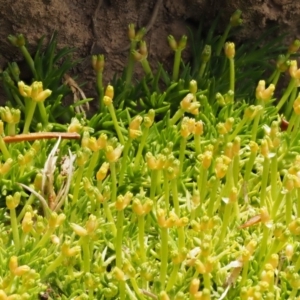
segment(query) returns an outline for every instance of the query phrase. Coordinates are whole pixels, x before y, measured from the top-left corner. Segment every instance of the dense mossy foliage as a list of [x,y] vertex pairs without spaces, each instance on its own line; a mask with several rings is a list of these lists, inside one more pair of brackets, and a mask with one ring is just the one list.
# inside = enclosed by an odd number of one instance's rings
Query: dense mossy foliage
[[[104,87],[102,81],[105,70],[104,55],[94,55],[92,62],[96,75],[96,86],[99,97],[99,110],[90,119],[85,116],[86,100],[75,81],[65,73],[73,64],[68,60],[57,67],[56,63],[71,50],[64,49],[56,54],[55,35],[44,53],[40,45],[34,59],[28,53],[23,36],[11,36],[10,40],[21,49],[32,70],[32,82],[20,81],[16,63],[2,73],[2,85],[7,93],[8,105],[0,108],[0,193],[0,299],[246,299],[295,299],[300,296],[299,257],[300,211],[300,96],[298,92],[300,72],[294,59],[300,43],[295,40],[284,55],[279,57],[270,78],[263,78],[270,59],[283,50],[279,39],[263,43],[263,38],[238,49],[228,38],[232,28],[241,25],[241,11],[233,14],[223,36],[215,36],[216,21],[203,41],[199,39],[200,33],[193,35],[194,62],[193,67],[180,61],[188,39],[184,35],[178,42],[170,35],[168,41],[175,54],[173,72],[169,75],[161,65],[154,73],[147,60],[147,48],[143,38],[145,31],[130,25],[128,31],[131,44],[128,64],[122,77],[114,79],[112,84]],[[65,122],[59,123],[61,101],[68,91],[60,93],[61,82],[58,78],[68,78],[76,102],[68,112]],[[280,77],[285,71],[289,71],[290,82],[277,100],[273,96]],[[146,76],[134,84],[132,78],[135,62],[140,61]]]

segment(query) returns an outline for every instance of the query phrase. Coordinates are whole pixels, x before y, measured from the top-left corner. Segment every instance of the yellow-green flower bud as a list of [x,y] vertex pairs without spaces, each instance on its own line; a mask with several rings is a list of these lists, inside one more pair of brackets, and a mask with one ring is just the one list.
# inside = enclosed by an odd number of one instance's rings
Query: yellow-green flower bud
[[226,57],[229,59],[233,59],[235,55],[235,44],[231,42],[226,42],[225,45],[224,49]]
[[174,37],[175,36],[169,35],[168,38],[168,42],[171,49],[175,51],[178,49],[178,46],[176,41]]
[[114,278],[118,281],[125,281],[126,279],[124,272],[119,268],[117,267],[115,267],[112,272]]
[[195,295],[198,291],[200,286],[200,282],[199,278],[193,278],[190,284],[189,288],[189,292],[191,296]]
[[195,95],[198,89],[197,86],[197,81],[195,80],[191,80],[189,83],[189,88],[190,94],[191,92],[194,96]]
[[24,233],[29,233],[31,231],[33,224],[32,217],[32,213],[30,212],[26,212],[22,221],[22,229]]
[[13,159],[10,158],[6,160],[4,164],[0,164],[0,174],[3,175],[7,174],[11,169],[13,163]]
[[104,69],[105,64],[104,55],[100,55],[101,54],[97,55],[93,55],[92,58],[92,65],[93,69],[97,72],[101,72],[102,73]]
[[92,215],[90,215],[85,227],[86,227],[87,233],[90,235],[94,235],[95,232],[98,226],[98,222],[96,216]]
[[211,56],[211,45],[205,45],[203,50],[201,54],[201,60],[203,63],[207,63],[209,60]]
[[128,36],[131,41],[135,40],[136,33],[135,32],[135,25],[131,23],[131,24],[128,25]]
[[70,125],[68,127],[67,132],[72,133],[77,132],[75,133],[80,133],[81,129],[82,129],[82,125],[81,124],[77,118],[72,118],[71,121]]
[[288,49],[288,53],[290,54],[294,54],[299,50],[300,44],[300,40],[297,39],[293,41],[290,45]]
[[300,69],[298,69],[297,62],[296,60],[292,60],[290,63],[289,72],[291,77],[296,79],[300,79]]
[[8,39],[14,46],[21,47],[25,46],[25,36],[24,38],[23,34],[19,34],[15,36],[14,35],[10,35],[9,34]]
[[101,166],[99,170],[96,175],[96,179],[99,181],[100,181],[104,180],[107,175],[107,174],[109,167],[109,163],[105,162],[101,165]]
[[242,11],[240,10],[236,10],[232,15],[230,19],[230,25],[233,27],[239,26],[243,23],[243,19],[241,19],[241,17]]
[[119,159],[121,155],[123,150],[123,146],[119,145],[114,149],[112,146],[107,146],[106,149],[106,157],[109,162],[115,162]]
[[185,49],[187,42],[187,36],[185,35],[183,35],[179,41],[178,43],[177,50],[180,50],[181,51]]
[[152,125],[154,121],[155,115],[155,110],[151,109],[150,109],[148,113],[144,118],[144,123],[143,123],[146,128],[150,128]]
[[79,225],[74,223],[70,223],[70,225],[74,232],[81,237],[87,236],[88,234],[87,230],[86,229]]

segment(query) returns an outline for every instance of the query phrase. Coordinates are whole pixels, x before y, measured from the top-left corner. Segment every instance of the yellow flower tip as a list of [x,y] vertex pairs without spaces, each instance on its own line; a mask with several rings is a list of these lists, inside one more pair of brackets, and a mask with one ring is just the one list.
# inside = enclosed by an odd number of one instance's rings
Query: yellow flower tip
[[87,236],[88,234],[87,230],[81,226],[77,224],[73,223],[70,224],[70,225],[74,232],[81,237]]
[[191,93],[190,93],[186,95],[180,103],[181,108],[185,111],[188,111],[194,98],[194,95]]
[[49,97],[52,93],[52,91],[48,89],[45,90],[39,93],[36,97],[32,97],[32,100],[37,102],[41,102],[45,101],[45,99]]
[[57,245],[61,244],[60,243],[60,238],[56,235],[51,235],[51,240],[52,244]]
[[78,119],[76,118],[72,118],[70,125],[68,127],[67,132],[72,133],[77,132],[75,133],[80,133],[82,128],[82,126]]
[[93,235],[94,234],[96,230],[98,225],[98,221],[96,217],[97,216],[91,215],[90,215],[85,227],[86,227],[87,232],[89,235]]
[[140,201],[139,199],[135,199],[132,204],[132,208],[135,213],[139,216],[143,216],[144,214],[144,210],[143,206]]
[[12,256],[9,261],[9,268],[12,273],[14,273],[15,270],[18,266],[18,260],[17,256]]
[[228,59],[233,59],[235,55],[235,44],[232,42],[226,42],[224,48],[225,54]]
[[114,268],[112,273],[115,279],[119,281],[125,281],[126,279],[124,272],[120,269],[120,268],[116,267]]
[[20,277],[24,275],[30,271],[30,267],[26,265],[22,265],[24,266],[17,267],[14,271],[13,274],[16,276]]
[[170,300],[170,298],[166,292],[165,291],[161,291],[159,295],[159,299],[162,300]]
[[93,69],[97,72],[103,72],[105,64],[104,55],[93,55],[92,58],[92,65]]
[[102,133],[99,137],[97,141],[97,142],[99,149],[105,149],[107,146],[107,135]]
[[168,42],[171,49],[175,51],[178,49],[178,46],[176,41],[174,37],[175,36],[169,35],[168,38]]
[[190,295],[192,295],[192,296],[196,294],[198,292],[200,285],[200,280],[197,278],[193,278],[190,284],[189,291]]
[[290,63],[289,72],[291,77],[296,79],[300,79],[300,69],[298,69],[297,61],[296,60],[292,60]]
[[199,135],[199,136],[203,134],[203,123],[200,119],[200,121],[195,122],[195,126],[194,131],[195,131],[194,133],[195,135]]
[[108,85],[105,92],[105,96],[106,96],[112,99],[114,98],[114,87],[112,85]]
[[157,221],[159,226],[164,228],[165,226],[166,228],[166,223],[165,214],[166,214],[164,210],[160,208],[157,211]]
[[190,94],[191,92],[194,96],[195,95],[198,89],[197,85],[197,81],[195,80],[191,80],[189,84],[189,88]]
[[30,86],[26,85],[25,84],[23,81],[19,81],[18,84],[19,91],[22,96],[25,97],[31,97],[31,92],[32,88]]
[[137,130],[140,128],[141,122],[142,124],[143,119],[142,117],[138,115],[139,116],[137,116],[130,122],[129,127],[130,129]]
[[123,146],[119,145],[114,149],[112,146],[107,146],[106,149],[106,157],[107,159],[110,163],[115,162],[119,159],[121,155],[123,150]]
[[99,170],[96,175],[97,180],[100,181],[104,180],[107,175],[108,170],[109,168],[109,164],[108,162],[104,162],[101,166]]
[[107,96],[104,96],[103,98],[103,102],[105,106],[110,106],[112,103],[112,98]]
[[24,233],[29,233],[31,231],[33,224],[32,217],[32,213],[30,212],[26,212],[22,221],[22,229]]
[[135,25],[133,24],[129,24],[128,27],[128,36],[131,41],[135,39],[136,34],[135,29]]

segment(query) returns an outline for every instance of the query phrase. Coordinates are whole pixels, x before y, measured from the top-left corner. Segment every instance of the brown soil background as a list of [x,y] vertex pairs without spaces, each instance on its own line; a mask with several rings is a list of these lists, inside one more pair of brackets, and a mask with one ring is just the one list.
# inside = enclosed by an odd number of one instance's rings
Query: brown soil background
[[[240,41],[255,38],[264,30],[275,25],[279,25],[278,33],[289,31],[292,39],[300,36],[300,1],[286,0],[168,0],[150,0],[146,1],[130,0],[23,0],[0,0],[0,68],[4,68],[8,61],[15,61],[19,62],[22,58],[18,50],[8,42],[7,35],[21,33],[25,35],[30,46],[30,51],[34,51],[38,39],[42,36],[50,37],[54,30],[58,30],[58,48],[67,47],[76,47],[76,58],[84,58],[83,62],[72,72],[78,76],[78,82],[87,82],[84,88],[87,97],[95,95],[94,82],[95,78],[90,66],[91,54],[104,54],[106,62],[105,69],[105,81],[109,82],[115,73],[120,73],[126,64],[128,53],[127,25],[132,22],[139,28],[145,26],[149,28],[146,37],[148,46],[150,63],[155,66],[158,61],[168,66],[171,60],[172,53],[167,43],[167,36],[171,34],[178,38],[188,32],[187,27],[195,29],[200,20],[204,20],[204,24],[208,28],[214,18],[220,12],[220,31],[225,27],[231,14],[237,9],[243,10],[244,27],[239,31],[237,38]],[[5,101],[0,86],[0,104]],[[185,59],[189,58],[188,48],[185,52]],[[139,73],[138,67],[135,74]]]

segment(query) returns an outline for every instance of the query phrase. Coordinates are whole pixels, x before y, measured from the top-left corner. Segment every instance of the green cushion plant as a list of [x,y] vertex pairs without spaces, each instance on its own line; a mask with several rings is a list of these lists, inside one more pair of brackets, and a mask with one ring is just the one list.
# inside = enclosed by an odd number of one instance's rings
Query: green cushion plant
[[[136,49],[143,36],[143,29],[136,33],[130,24],[131,51],[128,65],[123,77],[114,80],[114,85],[103,86],[104,56],[93,56],[93,67],[97,75],[97,89],[99,96],[99,111],[89,119],[74,111],[70,122],[58,125],[62,132],[52,132],[51,109],[51,95],[57,92],[44,85],[33,68],[34,80],[30,85],[16,79],[8,86],[7,73],[2,75],[5,87],[15,100],[19,99],[19,107],[0,107],[0,138],[1,159],[0,170],[0,299],[134,299],[295,299],[299,297],[300,279],[299,237],[300,211],[300,157],[299,153],[300,99],[297,89],[300,73],[293,56],[299,48],[299,41],[292,43],[284,57],[280,56],[274,72],[266,83],[261,77],[265,70],[254,70],[249,81],[242,74],[250,70],[238,60],[247,61],[248,56],[238,56],[234,43],[226,41],[231,28],[241,23],[241,15],[239,11],[233,15],[224,36],[213,38],[214,24],[207,38],[211,45],[205,42],[194,70],[181,62],[181,54],[187,41],[186,36],[177,41],[171,36],[167,39],[175,53],[173,73],[169,75],[161,66],[154,73],[147,62],[146,46],[144,42]],[[278,100],[273,97],[280,74],[287,70],[290,74],[290,83]],[[132,84],[134,58],[141,62],[146,74],[137,84]],[[258,58],[266,54],[255,47],[248,66],[260,66]],[[36,104],[39,108],[42,119],[34,113]],[[290,123],[282,123],[282,112]],[[255,86],[246,85],[254,80]]]

